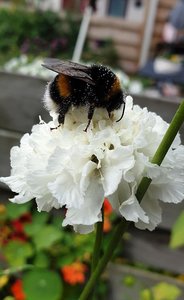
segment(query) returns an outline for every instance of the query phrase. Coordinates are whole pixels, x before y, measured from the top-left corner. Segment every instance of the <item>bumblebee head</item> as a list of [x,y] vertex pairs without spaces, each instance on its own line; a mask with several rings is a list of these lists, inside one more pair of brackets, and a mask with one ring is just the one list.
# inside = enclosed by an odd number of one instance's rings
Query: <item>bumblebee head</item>
[[120,108],[123,103],[123,108],[121,116],[116,122],[119,122],[122,118],[124,114],[125,107],[124,94],[122,90],[117,91],[112,95],[111,96],[109,100],[109,104],[107,108],[107,109],[109,113],[113,111],[114,110],[120,109]]

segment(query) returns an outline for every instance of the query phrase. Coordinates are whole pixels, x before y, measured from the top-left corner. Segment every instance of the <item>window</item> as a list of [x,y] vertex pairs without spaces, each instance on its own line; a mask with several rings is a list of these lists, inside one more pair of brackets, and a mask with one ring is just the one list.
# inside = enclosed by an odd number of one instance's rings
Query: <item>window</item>
[[119,0],[113,1],[115,0],[110,0],[109,3],[108,15],[112,16],[123,17],[125,16],[127,4],[128,0]]

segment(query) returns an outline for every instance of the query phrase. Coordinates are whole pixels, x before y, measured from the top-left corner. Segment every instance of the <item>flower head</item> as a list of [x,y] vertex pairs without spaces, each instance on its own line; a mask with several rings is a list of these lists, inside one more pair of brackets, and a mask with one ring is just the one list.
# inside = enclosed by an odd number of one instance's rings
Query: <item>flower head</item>
[[10,222],[11,228],[11,234],[9,236],[9,240],[19,240],[23,242],[27,241],[28,239],[28,237],[25,232],[24,227],[26,223],[30,223],[31,221],[31,214],[27,213],[25,214],[24,214],[18,219],[13,220]]
[[103,232],[107,233],[111,230],[112,226],[110,218],[111,215],[113,210],[111,205],[107,198],[105,198],[104,201],[104,217]]
[[61,268],[62,276],[63,274],[64,281],[71,285],[82,284],[85,282],[85,274],[87,270],[87,269],[86,265],[80,262],[75,262],[69,265],[66,265]]
[[24,294],[22,282],[20,279],[17,279],[13,284],[11,287],[11,291],[13,295],[15,298],[15,300],[25,300],[26,298],[25,294]]
[[[184,148],[181,144],[179,134],[176,138],[161,166],[154,165],[150,162],[169,125],[157,115],[137,105],[133,105],[132,98],[127,96],[125,113],[121,122],[115,122],[121,114],[121,109],[114,112],[111,120],[104,109],[96,109],[93,121],[87,132],[83,132],[87,124],[86,108],[73,108],[67,113],[64,126],[54,130],[49,129],[56,126],[56,116],[53,116],[53,122],[39,124],[34,126],[31,134],[25,134],[21,140],[20,147],[13,147],[11,151],[11,176],[0,179],[18,194],[11,201],[17,203],[24,203],[35,198],[39,211],[50,211],[53,207],[58,209],[62,207],[67,208],[63,226],[72,225],[77,232],[87,233],[93,230],[94,223],[101,221],[101,209],[104,197],[108,198],[114,210],[126,219],[134,222],[138,228],[153,230],[161,221],[161,210],[158,200],[165,202],[178,203],[182,201],[184,197]],[[140,204],[136,198],[136,190],[143,176],[151,178],[153,182]]]

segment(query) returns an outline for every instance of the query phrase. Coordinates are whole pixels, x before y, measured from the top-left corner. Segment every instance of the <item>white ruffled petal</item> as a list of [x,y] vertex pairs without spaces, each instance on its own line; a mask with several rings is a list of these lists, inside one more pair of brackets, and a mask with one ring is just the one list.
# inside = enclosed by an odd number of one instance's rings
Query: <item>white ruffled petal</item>
[[150,196],[154,195],[155,199],[158,199],[164,202],[171,203],[180,203],[184,198],[184,183],[183,181],[172,178],[169,178],[171,179],[165,177],[165,178],[160,179],[160,182],[153,182],[150,186],[148,192],[148,193]]
[[79,182],[80,181],[75,179],[69,171],[65,170],[64,170],[63,174],[59,175],[54,182],[48,183],[48,187],[51,194],[57,199],[60,206],[64,206],[65,205],[69,208],[71,208],[80,209],[80,208],[84,201],[84,197],[80,190]]
[[116,191],[119,184],[121,180],[123,175],[134,166],[135,163],[133,154],[133,150],[131,146],[126,146],[128,147],[119,147],[115,150],[108,151],[107,156],[102,162],[101,172],[103,177],[103,181],[102,182],[106,197],[112,194]]
[[77,225],[92,225],[99,221],[101,221],[102,217],[101,214],[101,210],[104,198],[102,186],[94,179],[92,179],[88,188],[85,194],[85,200],[83,204],[78,208],[71,207],[67,208],[67,212],[65,218],[63,222],[63,226],[70,225],[76,226]]
[[91,161],[90,161],[85,164],[83,170],[82,168],[82,172],[80,182],[80,189],[83,195],[85,193],[90,183],[91,177],[93,173],[97,168],[97,164]]
[[157,225],[160,224],[160,223],[162,219],[162,213],[161,208],[158,201],[154,198],[150,198],[146,196],[147,197],[144,197],[140,204],[143,209],[148,217],[150,221],[145,223],[144,221],[140,220],[136,223],[135,224],[136,227],[140,229],[147,229],[151,231],[154,230]]
[[136,223],[140,220],[144,222],[145,223],[149,223],[149,219],[145,212],[140,205],[136,198],[134,194],[132,194],[129,199],[123,202],[119,208],[119,210],[121,214],[126,220],[135,222]]
[[119,208],[121,205],[123,201],[125,201],[131,196],[132,192],[132,188],[130,184],[125,181],[121,181],[121,182],[118,187],[118,188],[115,193],[111,194],[113,195],[108,196],[108,200],[109,200],[114,210],[119,214]]
[[33,197],[31,193],[27,192],[23,193],[25,192],[22,192],[12,198],[9,199],[12,203],[23,204],[33,199]]
[[37,208],[39,212],[44,211],[48,212],[53,208],[59,209],[60,207],[60,205],[55,197],[54,199],[51,194],[47,194],[42,197],[38,198],[36,198]]

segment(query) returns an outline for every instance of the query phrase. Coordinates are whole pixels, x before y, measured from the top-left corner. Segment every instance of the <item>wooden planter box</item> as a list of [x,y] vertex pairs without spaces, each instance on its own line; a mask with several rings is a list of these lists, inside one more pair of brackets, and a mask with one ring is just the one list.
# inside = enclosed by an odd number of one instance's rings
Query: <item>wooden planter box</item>
[[33,125],[39,122],[39,116],[40,114],[45,121],[49,120],[49,115],[47,111],[43,108],[42,100],[46,84],[46,81],[38,78],[34,78],[29,76],[17,75],[9,73],[4,72],[0,72],[0,91],[1,89],[0,98],[0,158],[0,176],[8,176],[10,172],[9,154],[11,147],[19,144],[20,137],[26,132],[30,132]]
[[[140,297],[144,290],[151,289],[160,284],[168,284],[173,286],[180,290],[180,295],[175,300],[184,300],[184,283],[178,280],[165,275],[161,275],[158,273],[148,271],[124,265],[114,264],[110,264],[108,269],[109,275],[109,283],[110,289],[109,293],[108,300],[132,300],[153,299],[148,297],[142,298]],[[154,300],[158,300],[155,297]],[[169,300],[166,297],[165,300]]]

